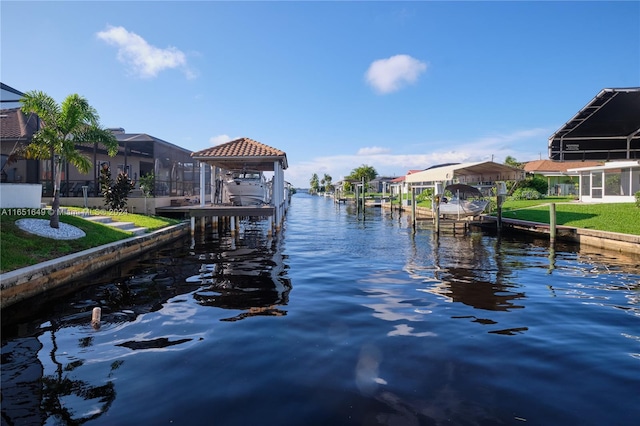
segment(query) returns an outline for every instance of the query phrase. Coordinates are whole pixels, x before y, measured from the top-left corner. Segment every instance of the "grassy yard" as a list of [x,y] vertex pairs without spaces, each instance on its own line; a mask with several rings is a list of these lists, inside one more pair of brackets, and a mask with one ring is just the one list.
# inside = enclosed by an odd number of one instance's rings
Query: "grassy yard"
[[[15,223],[19,219],[29,218],[48,219],[48,216],[36,215],[18,215],[4,214],[16,209],[4,209],[0,218],[0,272],[2,273],[66,255],[131,237],[131,233],[113,228],[99,223],[95,223],[74,215],[68,214],[60,215],[60,221],[77,227],[83,230],[87,236],[74,240],[58,240],[42,237],[22,231]],[[160,217],[130,214],[113,217],[118,220],[133,222],[138,226],[153,230],[179,223],[178,220]]]
[[[550,220],[549,211],[549,203],[556,203],[556,218],[557,224],[575,227],[636,235],[640,235],[640,208],[636,207],[634,203],[616,203],[596,204],[576,202],[572,197],[548,197],[538,200],[507,200],[503,205],[502,218],[511,218],[549,224]],[[428,200],[417,204],[422,207],[431,208],[431,202]],[[491,203],[494,208],[496,203]]]
[[557,202],[549,199],[539,200],[535,204],[530,202],[504,202],[502,218],[511,218],[544,223],[550,223],[549,209],[549,203],[556,202],[556,220],[558,225],[564,225],[568,226],[629,234],[640,235],[640,208],[636,207],[634,203],[620,203],[592,204],[572,202]]

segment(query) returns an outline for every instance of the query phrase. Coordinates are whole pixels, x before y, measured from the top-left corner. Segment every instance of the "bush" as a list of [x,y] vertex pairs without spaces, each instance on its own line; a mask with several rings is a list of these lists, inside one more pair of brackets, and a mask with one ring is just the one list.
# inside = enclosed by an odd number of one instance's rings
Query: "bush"
[[136,185],[129,179],[126,173],[119,172],[115,184],[111,177],[111,173],[109,168],[103,168],[101,171],[100,183],[106,207],[115,210],[122,210],[126,205],[128,196]]
[[535,200],[543,198],[543,195],[538,191],[532,188],[524,187],[526,188],[519,188],[515,190],[511,197],[514,200]]
[[[537,177],[531,177],[524,180],[519,183],[519,188],[523,189],[528,188],[533,189],[541,194],[546,194],[548,190],[548,185],[547,181],[541,178]],[[532,199],[534,198],[529,198]]]
[[640,208],[640,191],[639,191],[634,194],[635,196],[635,205]]

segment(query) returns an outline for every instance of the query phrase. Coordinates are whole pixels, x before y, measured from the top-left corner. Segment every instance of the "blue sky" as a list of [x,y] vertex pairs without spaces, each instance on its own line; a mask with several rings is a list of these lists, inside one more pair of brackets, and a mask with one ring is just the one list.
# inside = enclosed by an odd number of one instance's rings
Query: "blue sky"
[[423,169],[439,163],[491,160],[502,162],[509,155],[522,162],[546,157],[548,138],[605,87],[640,87],[640,1],[544,2],[286,2],[157,2],[17,2],[1,1],[1,81],[21,91],[42,90],[60,102],[71,93],[83,94],[98,111],[103,127],[123,127],[127,132],[148,134],[195,151],[239,137],[248,137],[287,152],[289,165],[284,178],[298,187],[306,187],[313,173],[330,175],[336,182],[361,164],[372,166],[382,175],[404,175],[408,169]]

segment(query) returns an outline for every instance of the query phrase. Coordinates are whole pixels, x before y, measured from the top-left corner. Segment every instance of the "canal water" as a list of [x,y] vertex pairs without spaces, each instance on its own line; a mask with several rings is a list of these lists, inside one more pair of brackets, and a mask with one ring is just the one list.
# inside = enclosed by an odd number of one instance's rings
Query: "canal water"
[[[370,208],[362,218],[349,206],[334,204],[330,199],[295,194],[282,233],[269,239],[259,222],[243,221],[240,235],[232,238],[227,229],[181,240],[158,251],[74,284],[52,301],[29,301],[2,312],[2,424],[181,425],[633,425],[640,419],[640,258],[558,244],[550,251],[547,240],[521,236],[442,232],[438,238],[425,221],[414,230],[406,214]],[[97,329],[90,325],[92,308],[102,307],[102,323]]]

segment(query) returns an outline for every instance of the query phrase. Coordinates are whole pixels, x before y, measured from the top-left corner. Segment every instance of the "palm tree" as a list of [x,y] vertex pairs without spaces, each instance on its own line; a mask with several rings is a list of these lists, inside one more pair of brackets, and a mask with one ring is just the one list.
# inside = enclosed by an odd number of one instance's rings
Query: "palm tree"
[[50,226],[54,228],[59,228],[59,192],[61,176],[61,167],[64,162],[68,162],[76,167],[82,173],[88,173],[92,166],[91,160],[78,151],[76,146],[80,144],[91,144],[98,143],[106,146],[109,156],[116,156],[118,148],[118,143],[114,135],[109,131],[100,127],[97,111],[91,106],[85,98],[77,94],[69,95],[59,106],[53,98],[41,91],[29,91],[21,100],[23,113],[35,113],[42,122],[42,126],[34,135],[31,142],[26,149],[27,158],[44,159],[52,159],[52,175],[54,179],[54,188]]
[[333,191],[332,178],[330,175],[325,173],[323,179],[323,184],[325,187],[325,192],[331,192]]
[[311,193],[317,192],[319,189],[319,179],[317,174],[315,173],[313,173],[309,183],[310,183]]

